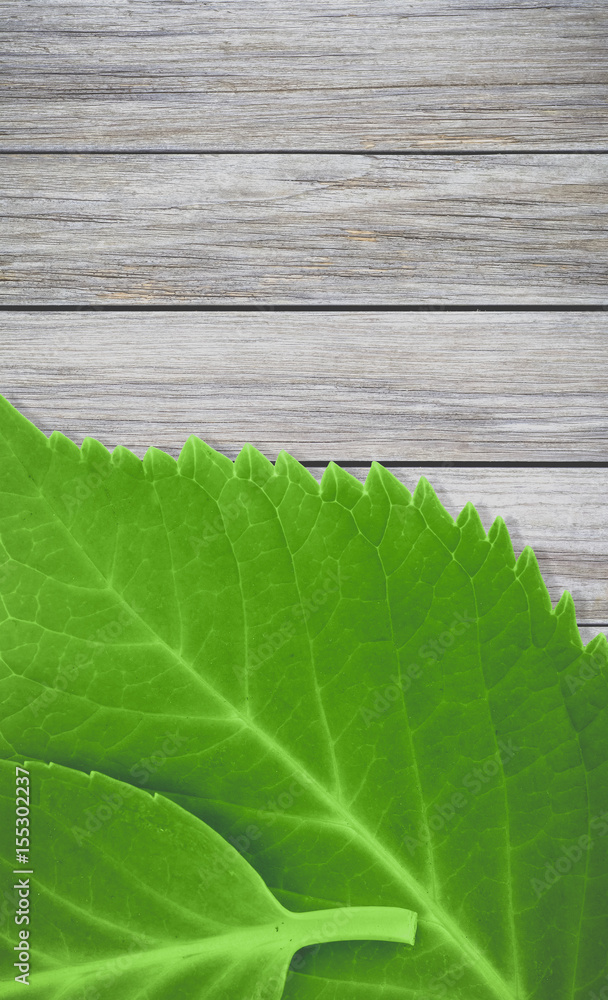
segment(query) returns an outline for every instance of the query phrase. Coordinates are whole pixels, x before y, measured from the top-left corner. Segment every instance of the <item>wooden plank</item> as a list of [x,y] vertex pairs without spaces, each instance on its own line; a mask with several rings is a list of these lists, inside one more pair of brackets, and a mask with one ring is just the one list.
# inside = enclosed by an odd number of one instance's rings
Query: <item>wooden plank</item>
[[506,0],[420,0],[415,5],[386,0],[371,3],[304,0],[292,5],[276,0],[192,3],[185,0],[107,0],[102,4],[48,0],[33,5],[27,0],[4,0],[0,5],[3,56],[1,141],[4,148],[81,150],[94,149],[427,149],[608,148],[605,123],[608,5],[596,2],[529,0],[524,5]]
[[585,626],[579,627],[579,631],[582,639],[585,644],[591,641],[592,638],[601,633],[605,635],[608,635],[607,627],[604,625],[603,627],[595,626],[591,627]]
[[[429,468],[425,462],[465,457],[581,458],[583,437],[574,444],[579,415],[604,409],[589,438],[606,449],[606,389],[600,363],[604,317],[597,314],[222,314],[15,314],[4,314],[0,348],[1,391],[46,433],[59,428],[79,443],[86,434],[97,437],[109,447],[124,443],[141,455],[151,443],[175,455],[191,431],[233,458],[247,439],[273,459],[281,446],[303,460],[371,458],[416,461],[421,465],[392,470],[411,488],[426,473],[449,510],[456,513],[470,498],[477,506],[487,527],[498,513],[505,517],[518,552],[527,543],[535,548],[554,601],[566,586],[573,592],[581,622],[608,623],[608,496],[606,468]],[[510,427],[519,445],[505,451],[503,437]],[[349,471],[364,478],[367,469],[355,468]]]
[[0,286],[0,302],[22,304],[290,303],[297,304],[595,304],[605,302],[608,270],[608,203],[605,197],[608,159],[601,155],[430,156],[274,155],[25,155],[4,156],[0,190],[0,211],[10,219]]
[[[422,474],[429,479],[447,509],[455,516],[469,499],[475,504],[487,529],[498,514],[506,520],[517,555],[526,544],[534,548],[554,604],[564,589],[570,590],[575,601],[579,622],[595,624],[588,637],[607,628],[608,618],[608,500],[605,468],[482,468],[432,467],[421,465],[417,467],[392,467],[391,471],[412,491]],[[81,425],[89,435],[98,437],[111,447],[118,441],[128,440],[130,435],[129,419],[119,411],[110,422],[111,432],[105,434],[93,401],[88,418],[83,405]],[[30,394],[33,403],[14,394],[9,397],[37,425],[48,431],[58,426],[56,407],[34,390]],[[148,443],[158,444],[153,432],[157,402],[148,402],[148,411],[141,410],[140,420],[150,423]],[[364,481],[369,467],[349,467],[348,471]],[[69,424],[59,423],[79,444],[84,434],[71,432]],[[314,466],[310,471],[320,479],[322,469]],[[182,440],[176,432],[174,440],[178,450]]]
[[300,312],[60,312],[23,312],[0,313],[0,390],[20,406],[43,417],[45,432],[57,427],[80,440],[88,432],[110,445],[121,443],[141,453],[151,442],[175,454],[192,431],[233,457],[248,440],[273,459],[282,447],[301,460],[470,461],[608,461],[608,387],[605,372],[608,344],[608,315],[594,312]]

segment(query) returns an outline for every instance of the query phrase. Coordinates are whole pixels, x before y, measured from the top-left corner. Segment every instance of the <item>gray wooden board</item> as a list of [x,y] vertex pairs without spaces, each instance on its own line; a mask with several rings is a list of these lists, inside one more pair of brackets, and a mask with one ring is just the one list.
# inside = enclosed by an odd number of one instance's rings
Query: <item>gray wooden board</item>
[[[471,304],[604,304],[607,263],[605,160],[590,150],[608,149],[606,126],[608,4],[587,2],[484,3],[422,0],[414,7],[387,0],[374,4],[235,0],[234,4],[111,0],[101,6],[79,1],[36,4],[0,0],[1,92],[0,150],[132,150],[137,156],[5,156],[0,184],[5,240],[0,266],[0,301],[6,304],[255,304]],[[471,498],[488,526],[498,513],[507,520],[516,550],[533,545],[554,601],[565,587],[573,593],[585,641],[608,623],[607,473],[604,468],[454,468],[449,461],[605,461],[607,436],[606,317],[591,313],[282,313],[262,308],[259,313],[102,314],[9,312],[0,318],[1,390],[46,432],[58,427],[79,442],[86,433],[142,454],[149,443],[175,454],[192,430],[232,457],[247,439],[273,458],[282,446],[304,461],[385,459],[420,464],[392,469],[411,489],[424,473],[453,514]],[[281,150],[348,150],[366,155],[278,154]],[[227,151],[224,155],[169,155],[187,149]],[[416,152],[416,157],[377,155],[384,150]],[[531,149],[580,152],[527,155]],[[354,465],[349,471],[363,479],[368,468]]]
[[78,304],[242,303],[329,304],[596,304],[605,302],[608,271],[608,159],[601,155],[538,154],[465,156],[315,155],[25,155],[4,156],[0,181],[0,213],[5,216],[0,287],[1,303]]
[[[577,432],[577,412],[595,411],[594,391],[604,415],[594,427],[598,457],[606,442],[604,381],[600,365],[603,316],[596,314],[279,314],[184,314],[3,313],[0,346],[1,391],[46,433],[58,428],[79,443],[85,435],[95,436],[110,448],[120,443],[142,455],[151,443],[175,455],[192,431],[232,458],[248,440],[273,459],[281,446],[303,461],[362,458],[417,462],[421,465],[393,470],[410,488],[425,473],[453,514],[469,499],[476,504],[487,527],[498,513],[506,518],[518,552],[526,543],[535,547],[553,599],[570,588],[581,622],[608,622],[608,474],[604,468],[430,468],[424,462],[484,456],[489,462],[500,455],[501,423],[492,424],[491,409],[506,405],[503,429],[517,428],[515,454],[521,459],[550,455],[573,458],[565,443]],[[486,449],[472,450],[477,436],[486,434]],[[470,409],[472,422],[459,431],[458,423]],[[364,478],[365,468],[349,470]]]
[[401,461],[606,461],[608,457],[608,315],[594,312],[194,312],[15,312],[0,313],[0,388],[9,398],[44,417],[45,429],[62,428],[79,438],[88,433],[139,450],[152,443],[173,453],[192,431],[232,457],[247,440],[273,459],[282,447],[302,460]]
[[595,626],[590,627],[586,626],[579,626],[579,630],[583,643],[586,644],[597,635],[601,633],[608,636],[607,627],[599,628]]
[[[417,467],[391,467],[392,473],[412,491],[422,474],[429,479],[446,508],[455,516],[470,499],[475,504],[486,527],[499,515],[505,519],[517,554],[528,544],[534,548],[554,604],[564,589],[568,589],[574,597],[579,623],[595,623],[587,638],[608,627],[608,506],[605,470],[588,468],[482,468],[432,467],[421,465]],[[68,423],[57,421],[57,408],[35,391],[28,398],[13,394],[8,396],[36,425],[47,432],[60,428],[80,445],[84,433],[75,433]],[[129,415],[117,402],[111,421],[101,419],[94,406],[90,407],[86,435],[98,438],[110,448],[129,439]],[[150,409],[141,411],[138,417],[142,426],[149,422],[148,444],[159,445],[154,433],[154,403],[149,403]],[[176,427],[170,452],[177,454],[184,441]],[[350,473],[364,481],[369,467],[348,467]],[[323,470],[314,466],[310,471],[319,479]],[[143,455],[146,447],[136,447],[135,451]]]
[[103,3],[7,0],[0,4],[0,29],[3,33],[1,142],[5,148],[118,149],[419,149],[608,148],[605,116],[608,8],[604,2],[526,0],[525,5],[504,0],[421,0],[415,4],[384,0],[368,4],[319,0],[287,4],[279,0],[241,0],[203,3],[108,0]]

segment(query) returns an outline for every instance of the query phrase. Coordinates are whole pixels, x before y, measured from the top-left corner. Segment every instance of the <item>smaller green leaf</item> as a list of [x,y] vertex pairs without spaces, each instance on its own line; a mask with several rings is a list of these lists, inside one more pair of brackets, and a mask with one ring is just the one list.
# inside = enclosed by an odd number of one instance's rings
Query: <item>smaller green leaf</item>
[[[30,1000],[165,1000],[280,1000],[293,953],[307,945],[350,940],[378,940],[414,944],[417,915],[406,909],[371,906],[293,913],[282,907],[242,856],[216,832],[172,801],[99,774],[86,775],[54,764],[30,763],[30,799],[33,875],[22,876],[30,895],[26,912],[31,921],[15,928],[12,919],[1,926],[4,977],[1,998],[22,996],[23,982],[17,982],[19,930],[29,930]],[[0,763],[0,796],[4,802],[0,847],[6,885],[19,884],[15,869],[14,828],[5,819],[14,813],[15,764],[4,761]]]

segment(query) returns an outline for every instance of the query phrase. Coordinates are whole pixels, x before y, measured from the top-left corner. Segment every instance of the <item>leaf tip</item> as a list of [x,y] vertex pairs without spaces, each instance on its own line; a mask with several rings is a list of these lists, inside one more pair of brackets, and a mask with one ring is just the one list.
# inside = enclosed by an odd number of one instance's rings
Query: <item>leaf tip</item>
[[599,655],[603,661],[604,665],[608,665],[608,638],[605,632],[600,632],[590,640],[584,647],[586,652]]
[[[522,550],[516,562],[516,574],[521,577],[525,572],[535,568],[538,570],[538,562],[532,546],[526,545]],[[497,518],[492,525],[488,534],[491,542],[497,534],[494,531],[495,526],[501,518]]]
[[329,462],[322,475],[320,483],[320,491],[322,499],[327,502],[335,501],[337,497],[337,480],[336,473],[337,465],[333,462]]
[[111,454],[112,462],[118,470],[134,478],[143,478],[144,473],[142,460],[130,450],[123,446],[117,446]]
[[[371,494],[378,491],[382,491],[385,495],[389,495],[389,481],[400,483],[386,467],[376,461],[372,461],[365,480],[364,487],[365,491]],[[411,494],[406,489],[409,499],[411,499]]]
[[281,450],[277,455],[275,466],[275,471],[278,476],[286,476],[290,482],[297,483],[307,493],[318,496],[320,491],[320,486],[319,482],[308,469],[304,466],[287,451]]
[[91,465],[102,465],[106,470],[111,465],[112,457],[108,449],[100,442],[94,438],[90,437],[84,437],[81,447],[81,453],[85,461]]
[[[506,564],[512,568],[516,568],[518,564],[515,555],[510,534],[507,525],[502,516],[498,515],[494,520],[487,534],[488,541],[496,549],[500,550]],[[536,559],[534,553],[530,548],[534,562]],[[522,567],[526,563],[525,559]]]
[[420,507],[427,498],[437,497],[434,490],[426,476],[422,475],[418,480],[413,495],[413,501],[416,506]]
[[545,646],[555,629],[557,624],[551,599],[535,553],[530,546],[526,546],[517,560],[515,566],[515,573],[524,588],[530,611],[530,616],[532,639],[536,646]]
[[478,511],[472,501],[467,501],[463,508],[456,517],[456,523],[458,527],[462,529],[466,527],[470,530],[472,529],[474,533],[479,539],[487,537],[485,530]]
[[577,622],[575,604],[572,596],[569,591],[565,590],[561,595],[553,611],[562,641],[574,644],[578,649],[582,649],[584,646]]
[[371,463],[365,486],[370,493],[375,489],[382,488],[392,505],[409,506],[412,502],[412,495],[403,482],[396,477],[388,468],[375,461]]
[[344,507],[351,510],[359,501],[366,491],[363,483],[344,468],[334,463],[330,463],[334,466],[336,487],[336,500]]
[[455,549],[460,538],[460,531],[453,517],[440,500],[434,488],[425,476],[421,476],[414,491],[413,500],[427,524],[444,545],[451,551]]
[[216,499],[227,481],[234,477],[234,463],[226,456],[219,452],[215,451],[212,447],[195,435],[190,435],[185,442],[177,460],[177,469],[181,476],[194,480],[205,487]]
[[574,601],[570,591],[564,590],[559,599],[554,610],[554,614],[559,617],[563,617],[566,619],[572,619],[576,624],[576,614]]
[[169,477],[177,474],[178,469],[176,460],[171,456],[165,452],[154,447],[149,447],[145,455],[143,461],[143,469],[145,477],[155,480]]
[[48,441],[50,447],[55,453],[80,462],[81,452],[77,445],[70,439],[59,431],[53,431],[49,437]]
[[264,486],[267,481],[275,475],[275,469],[271,461],[253,446],[250,443],[246,443],[237,456],[234,463],[234,473],[238,478],[245,479],[250,479],[260,486]]

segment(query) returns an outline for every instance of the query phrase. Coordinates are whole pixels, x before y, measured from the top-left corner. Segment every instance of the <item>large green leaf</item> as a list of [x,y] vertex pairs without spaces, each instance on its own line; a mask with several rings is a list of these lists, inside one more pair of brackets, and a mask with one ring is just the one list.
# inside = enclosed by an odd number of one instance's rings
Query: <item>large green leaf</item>
[[[18,932],[2,931],[9,983],[2,986],[2,998],[20,997],[27,983],[31,1000],[90,1000],[94,997],[157,1000],[281,1000],[290,961],[297,949],[319,942],[376,938],[413,944],[416,920],[411,910],[370,907],[291,913],[275,900],[239,853],[204,823],[162,796],[155,796],[99,774],[88,776],[53,765],[33,764],[19,773],[21,797],[29,797],[35,875],[15,873],[15,827],[4,824],[0,837],[0,856],[6,879],[17,891]],[[4,761],[0,765],[0,797],[5,817],[15,810],[16,768]]]
[[601,636],[583,649],[569,594],[553,609],[533,555],[527,548],[516,561],[504,523],[498,519],[487,534],[470,504],[454,522],[422,479],[413,496],[384,469],[374,465],[364,486],[331,465],[320,484],[285,453],[274,466],[248,446],[233,464],[196,439],[189,439],[177,461],[151,448],[143,462],[121,448],[111,455],[91,439],[79,450],[59,434],[48,440],[5,403],[0,410],[0,560],[5,565],[0,630],[3,718],[0,730],[3,753],[97,771],[164,794],[207,822],[241,851],[281,901],[295,911],[348,904],[405,907],[421,914],[415,948],[371,943],[323,945],[288,982],[284,995],[292,1000],[430,1000],[588,1000],[608,984],[608,824],[602,816],[608,805],[606,640]]

